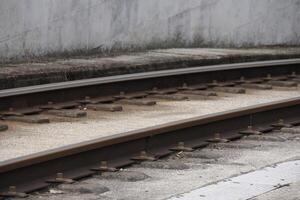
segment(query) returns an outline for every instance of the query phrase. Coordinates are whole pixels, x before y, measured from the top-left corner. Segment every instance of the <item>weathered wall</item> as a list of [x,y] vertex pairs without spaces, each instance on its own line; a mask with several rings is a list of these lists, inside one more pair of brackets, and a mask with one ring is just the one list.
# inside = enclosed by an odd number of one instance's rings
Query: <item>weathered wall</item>
[[209,45],[214,46],[275,45],[279,44],[290,45],[300,45],[300,0],[20,0],[0,0],[0,59],[12,58],[28,56],[37,56],[52,53],[60,53],[70,51],[103,49],[108,50],[134,48],[151,48],[189,46],[200,46]]

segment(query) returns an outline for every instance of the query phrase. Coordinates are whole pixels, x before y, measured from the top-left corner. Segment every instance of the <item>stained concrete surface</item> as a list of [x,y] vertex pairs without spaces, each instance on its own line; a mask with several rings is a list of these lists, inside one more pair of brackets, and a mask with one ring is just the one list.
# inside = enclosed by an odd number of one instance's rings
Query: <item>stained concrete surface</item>
[[299,0],[245,0],[241,1],[235,0],[173,0],[169,1],[155,0],[91,0],[87,1],[69,0],[29,0],[25,1],[13,0],[1,0],[0,5],[0,60],[6,60],[18,58],[29,59],[35,56],[50,54],[76,53],[92,51],[105,52],[124,50],[171,47],[233,46],[282,45],[300,45],[299,35],[300,29],[299,23],[300,15],[300,7]]

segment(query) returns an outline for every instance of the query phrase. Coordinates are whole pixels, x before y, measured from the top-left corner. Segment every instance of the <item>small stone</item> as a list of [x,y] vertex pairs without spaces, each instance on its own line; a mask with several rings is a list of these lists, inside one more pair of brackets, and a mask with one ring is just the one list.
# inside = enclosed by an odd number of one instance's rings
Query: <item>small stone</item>
[[106,172],[102,173],[99,177],[101,178],[108,179],[116,179],[122,181],[134,182],[144,180],[148,178],[149,178],[149,176],[145,174],[140,172],[128,171],[120,171],[116,172]]

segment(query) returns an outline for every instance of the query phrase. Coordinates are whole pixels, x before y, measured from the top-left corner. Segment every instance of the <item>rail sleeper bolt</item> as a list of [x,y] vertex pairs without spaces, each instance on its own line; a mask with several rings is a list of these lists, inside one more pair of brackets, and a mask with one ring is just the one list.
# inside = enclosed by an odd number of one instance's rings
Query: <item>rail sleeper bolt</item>
[[63,173],[57,173],[56,176],[56,178],[52,180],[49,180],[46,182],[59,184],[61,183],[66,184],[71,184],[75,182],[73,179],[65,178]]
[[112,167],[108,167],[108,165],[107,161],[101,161],[100,163],[100,167],[98,168],[94,168],[90,170],[101,172],[113,172],[118,171],[117,169]]
[[247,126],[249,127],[245,130],[240,131],[239,133],[243,135],[258,135],[262,134],[260,131],[254,130],[252,126]]
[[132,160],[139,161],[154,161],[155,159],[155,157],[148,155],[146,151],[141,151],[139,156],[133,157]]
[[207,86],[211,87],[215,87],[219,86],[218,81],[217,80],[213,80],[212,83],[207,84]]
[[266,74],[268,75],[264,78],[262,78],[266,81],[268,81],[272,80],[272,78],[271,74]]
[[183,83],[182,88],[183,89],[185,90],[189,88],[188,87],[187,83]]
[[225,143],[229,141],[229,140],[222,138],[221,137],[220,133],[215,133],[214,136],[214,138],[206,140],[209,142],[216,143]]
[[[88,96],[85,96],[85,98],[84,99],[79,101],[80,104],[88,104],[92,101],[89,99],[92,99]],[[86,109],[81,105],[77,106],[80,108],[78,109]]]
[[245,77],[243,76],[241,76],[239,80],[235,81],[236,84],[242,84],[246,82]]
[[61,182],[64,183],[74,183],[74,180],[73,179],[65,178],[63,173],[57,173],[57,175],[56,180]]
[[182,151],[189,152],[193,151],[193,149],[185,146],[184,142],[180,142],[177,144],[178,145],[169,149],[172,151]]
[[123,91],[122,90],[119,94],[118,98],[123,99],[125,98],[125,92]]
[[148,91],[147,93],[151,95],[152,94],[157,94],[158,92],[158,88],[157,87],[153,87],[152,90]]
[[296,78],[297,76],[296,72],[294,71],[293,70],[292,74],[291,74],[286,77],[291,78]]
[[123,91],[121,91],[118,95],[114,96],[114,98],[119,99],[124,99],[125,97],[125,92]]
[[278,122],[278,123],[270,125],[276,129],[274,130],[280,130],[282,128],[287,127],[291,127],[291,125],[290,124],[286,124],[283,119],[279,119]]
[[9,186],[8,191],[3,193],[0,193],[0,197],[4,197],[19,198],[23,198],[28,197],[28,194],[20,192],[17,192],[17,187],[15,186]]

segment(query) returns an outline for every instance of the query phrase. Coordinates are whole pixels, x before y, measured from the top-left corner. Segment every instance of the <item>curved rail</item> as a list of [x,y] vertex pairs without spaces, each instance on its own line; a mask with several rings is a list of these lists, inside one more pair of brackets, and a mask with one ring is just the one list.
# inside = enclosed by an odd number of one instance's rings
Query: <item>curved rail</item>
[[232,64],[227,64],[208,66],[195,67],[179,69],[167,70],[139,73],[130,74],[113,76],[96,78],[80,80],[57,83],[46,84],[34,86],[23,87],[10,89],[0,90],[0,98],[4,97],[8,97],[20,95],[37,93],[44,92],[81,87],[120,82],[137,80],[146,79],[150,79],[162,77],[176,76],[180,75],[201,73],[210,72],[215,72],[229,70],[247,69],[254,68],[259,68],[271,66],[273,67],[285,65],[289,65],[300,64],[300,59],[286,59],[282,60],[262,61],[256,62],[252,62]]

